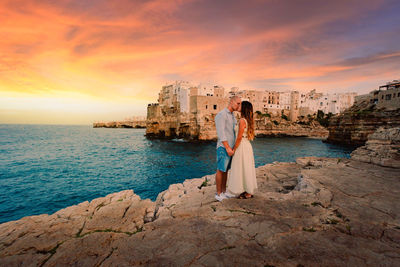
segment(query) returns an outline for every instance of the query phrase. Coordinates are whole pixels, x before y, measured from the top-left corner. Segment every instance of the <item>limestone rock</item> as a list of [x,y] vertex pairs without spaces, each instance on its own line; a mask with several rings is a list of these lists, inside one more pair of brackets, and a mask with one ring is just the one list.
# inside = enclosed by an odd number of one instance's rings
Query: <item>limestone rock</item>
[[126,121],[122,121],[102,122],[97,122],[93,123],[93,128],[146,128],[146,120],[137,120],[135,121],[130,120]]
[[[197,115],[190,115],[185,113],[180,115],[172,114],[166,114],[162,116],[153,118],[148,120],[146,126],[146,136],[150,138],[184,138],[191,141],[206,140],[217,140],[217,135],[215,125],[215,114]],[[272,136],[304,136],[320,138],[326,138],[328,135],[328,130],[317,123],[315,123],[308,125],[304,125],[284,120],[280,117],[274,117],[272,118],[257,118],[255,121],[255,133],[257,137]],[[273,123],[274,120],[277,124]]]
[[379,129],[369,136],[368,140],[365,146],[357,148],[356,150],[351,153],[352,159],[373,164],[395,168],[400,168],[400,127],[388,128],[380,127]]
[[0,266],[201,266],[390,266],[400,266],[400,186],[397,169],[380,166],[351,159],[337,159],[308,157],[297,159],[296,163],[274,163],[256,168],[258,191],[252,199],[228,199],[221,202],[215,201],[215,175],[184,181],[180,184],[171,185],[168,190],[160,193],[156,201],[142,200],[130,190],[120,192],[64,209],[52,215],[33,216],[0,225]]
[[343,113],[339,115],[332,117],[328,125],[329,135],[326,142],[345,144],[359,146],[364,145],[370,135],[374,133],[380,126],[387,126],[391,128],[400,126],[400,107],[396,110],[391,110],[379,109],[373,104],[367,104],[363,102],[354,105]]
[[155,203],[148,200],[140,200],[140,197],[134,194],[132,190],[127,190],[105,196],[107,197],[95,199],[89,203],[88,201],[61,210],[51,215],[43,215],[26,217],[20,220],[8,222],[0,225],[0,267],[7,262],[7,266],[16,266],[28,263],[28,258],[32,258],[32,263],[35,262],[34,266],[39,266],[46,262],[55,252],[60,250],[61,245],[70,240],[78,239],[97,232],[118,233],[122,233],[128,235],[141,231],[144,223],[153,220],[155,208]]

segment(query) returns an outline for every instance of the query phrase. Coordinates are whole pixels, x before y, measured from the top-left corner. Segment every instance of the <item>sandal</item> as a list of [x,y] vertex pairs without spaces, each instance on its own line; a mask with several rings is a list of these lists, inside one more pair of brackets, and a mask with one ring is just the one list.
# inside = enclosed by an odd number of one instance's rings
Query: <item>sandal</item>
[[241,199],[245,199],[254,198],[254,195],[249,194],[245,192],[241,194],[240,194],[238,198]]
[[241,193],[238,197],[238,199],[247,199],[246,194],[244,191],[243,193]]

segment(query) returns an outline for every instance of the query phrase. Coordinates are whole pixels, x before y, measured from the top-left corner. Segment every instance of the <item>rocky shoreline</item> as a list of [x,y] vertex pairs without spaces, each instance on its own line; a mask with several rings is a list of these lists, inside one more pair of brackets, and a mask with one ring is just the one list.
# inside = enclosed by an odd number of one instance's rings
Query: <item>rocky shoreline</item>
[[393,110],[388,110],[384,108],[379,108],[374,104],[369,103],[369,101],[365,101],[355,104],[340,115],[332,117],[329,122],[328,131],[329,129],[329,135],[326,142],[332,143],[350,145],[361,146],[365,144],[368,139],[368,136],[376,131],[380,127],[392,128],[400,126],[400,108]]
[[329,131],[318,123],[316,122],[311,122],[307,125],[308,124],[301,124],[284,120],[285,119],[276,118],[278,119],[261,119],[255,120],[255,133],[257,137],[306,137],[326,139],[328,137]]
[[[9,222],[0,225],[0,266],[165,266],[348,266],[400,266],[400,170],[397,165],[393,166],[400,155],[400,127],[390,131],[384,130],[371,137],[367,153],[363,150],[354,151],[351,159],[310,157],[299,158],[293,163],[273,163],[257,168],[258,192],[252,200],[229,199],[219,203],[214,200],[215,186],[214,174],[172,185],[167,190],[160,193],[156,201],[143,200],[130,189],[63,209],[51,215],[32,216]],[[380,139],[380,145],[391,145],[391,154],[377,144]],[[380,158],[379,162],[368,161],[366,155]]]
[[115,121],[111,122],[97,122],[93,123],[93,128],[146,128],[146,121]]
[[[204,116],[203,120],[194,122],[193,120],[187,123],[178,122],[174,121],[174,117],[170,117],[166,116],[162,121],[156,121],[148,120],[146,127],[146,137],[150,139],[171,139],[178,138],[193,142],[202,141],[217,141],[217,135],[215,125],[215,114]],[[305,123],[293,122],[283,119],[280,117],[257,117],[255,120],[255,133],[256,137],[303,137],[322,138],[324,139],[328,137],[329,131],[318,123],[314,121]]]

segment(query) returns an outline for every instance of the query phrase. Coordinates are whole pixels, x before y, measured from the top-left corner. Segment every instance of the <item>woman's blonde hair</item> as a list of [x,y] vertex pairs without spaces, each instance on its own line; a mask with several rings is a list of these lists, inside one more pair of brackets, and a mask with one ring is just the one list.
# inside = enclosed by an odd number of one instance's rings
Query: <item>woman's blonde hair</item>
[[253,140],[254,138],[254,124],[253,111],[253,107],[251,103],[247,101],[242,101],[241,106],[241,117],[246,119],[247,123],[247,137],[249,140]]

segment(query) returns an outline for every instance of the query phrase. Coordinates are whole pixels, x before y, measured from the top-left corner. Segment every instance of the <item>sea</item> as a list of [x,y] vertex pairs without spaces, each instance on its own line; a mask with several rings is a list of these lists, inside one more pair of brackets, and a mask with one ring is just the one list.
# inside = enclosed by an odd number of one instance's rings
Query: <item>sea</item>
[[[150,140],[145,137],[145,129],[124,129],[94,128],[88,126],[40,125],[20,125],[0,124],[0,223],[19,219],[26,216],[44,214],[51,214],[63,208],[127,189],[131,189],[143,199],[148,198],[154,201],[160,192],[164,191],[172,184],[182,182],[186,179],[197,178],[214,173],[216,168],[216,142],[189,143],[179,139],[169,140]],[[293,162],[298,157],[311,156],[348,158],[353,148],[324,143],[319,139],[296,137],[281,137],[277,138],[257,138],[252,142],[256,167],[277,161],[282,162]]]

